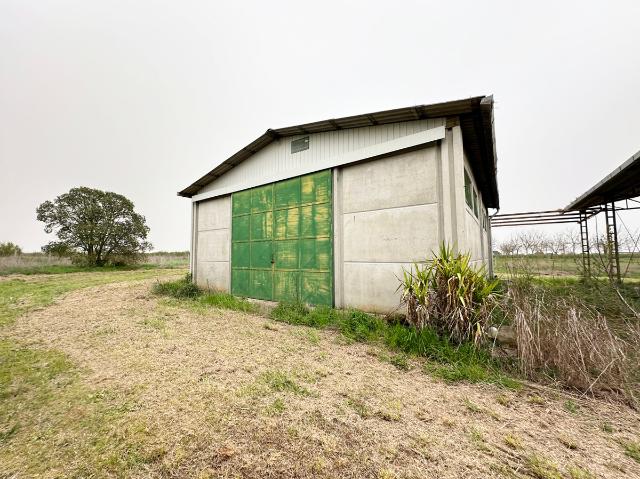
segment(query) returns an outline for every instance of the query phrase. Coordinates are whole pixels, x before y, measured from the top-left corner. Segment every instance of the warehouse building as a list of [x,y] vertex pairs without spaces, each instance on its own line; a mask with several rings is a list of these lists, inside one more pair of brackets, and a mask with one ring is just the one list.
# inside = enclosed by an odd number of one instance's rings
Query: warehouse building
[[340,118],[277,129],[271,129],[178,194],[192,199],[191,273],[199,286],[254,298],[277,301],[297,301],[341,307],[353,307],[372,312],[390,312],[399,305],[398,277],[416,261],[425,261],[443,241],[471,254],[475,264],[485,263],[491,269],[491,247],[488,208],[498,208],[492,97],[486,96],[429,105],[423,105]]

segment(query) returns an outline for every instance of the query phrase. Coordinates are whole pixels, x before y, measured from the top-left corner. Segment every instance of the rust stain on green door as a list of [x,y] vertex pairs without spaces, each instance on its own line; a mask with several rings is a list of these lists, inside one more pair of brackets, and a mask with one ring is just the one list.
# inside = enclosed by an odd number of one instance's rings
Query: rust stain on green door
[[300,301],[311,304],[333,305],[332,205],[332,178],[330,170],[291,179],[232,194],[232,293],[243,296],[276,301]]

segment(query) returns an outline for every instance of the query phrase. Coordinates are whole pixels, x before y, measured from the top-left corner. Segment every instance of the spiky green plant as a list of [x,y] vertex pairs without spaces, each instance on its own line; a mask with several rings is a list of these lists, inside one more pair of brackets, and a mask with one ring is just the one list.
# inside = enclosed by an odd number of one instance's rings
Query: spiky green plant
[[498,280],[488,280],[484,265],[477,268],[471,266],[470,254],[456,253],[448,246],[442,243],[438,253],[433,255],[432,259],[422,264],[417,263],[408,271],[403,271],[400,287],[402,291],[402,301],[407,307],[407,321],[419,330],[428,325],[435,328],[437,332],[459,343],[471,340],[477,345],[484,339],[485,333],[491,314],[497,303],[497,292]]

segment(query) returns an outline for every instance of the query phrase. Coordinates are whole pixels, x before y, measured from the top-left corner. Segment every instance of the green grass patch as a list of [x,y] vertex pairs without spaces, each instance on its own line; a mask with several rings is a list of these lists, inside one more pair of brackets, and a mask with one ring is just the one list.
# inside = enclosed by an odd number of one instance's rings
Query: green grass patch
[[411,369],[411,366],[407,355],[403,353],[393,355],[389,358],[389,362],[399,370],[407,371]]
[[301,304],[291,304],[281,303],[271,313],[271,318],[281,322],[337,331],[350,341],[382,343],[392,350],[405,355],[395,355],[387,360],[400,369],[409,368],[407,355],[418,356],[433,360],[424,367],[427,372],[447,381],[489,382],[513,389],[519,389],[522,384],[501,371],[502,365],[490,356],[489,352],[475,347],[469,343],[455,345],[429,328],[418,330],[401,323],[399,319],[388,320],[356,310],[338,310],[326,307],[309,308]]
[[[55,471],[59,477],[94,477],[99,476],[126,477],[150,463],[161,460],[164,452],[148,440],[152,433],[148,425],[130,418],[127,413],[137,408],[135,393],[105,389],[91,390],[81,382],[83,371],[76,368],[66,355],[56,350],[35,348],[11,340],[0,340],[0,464],[4,465],[4,473],[9,476],[41,477]],[[53,275],[36,278],[19,278],[0,281],[0,326],[9,324],[22,314],[49,304],[62,294],[87,287],[117,282],[142,280],[155,277],[163,270],[155,269],[143,269],[129,270],[101,268],[95,273],[89,272]]]
[[555,463],[541,456],[533,454],[527,458],[527,464],[528,472],[534,477],[540,479],[562,479],[562,475]]
[[37,308],[46,306],[52,303],[56,297],[69,292],[83,288],[118,282],[142,280],[156,277],[166,271],[157,269],[144,270],[113,270],[102,269],[96,273],[80,273],[53,275],[40,278],[31,278],[27,279],[19,278],[0,281],[0,326],[11,323],[20,315]]
[[304,387],[299,385],[290,375],[282,371],[274,370],[276,371],[268,371],[262,374],[260,378],[273,392],[287,392],[299,395],[310,395],[309,391]]
[[214,291],[210,292],[204,291],[197,287],[191,280],[189,274],[180,280],[168,282],[159,282],[154,285],[152,290],[155,294],[169,297],[180,300],[193,300],[192,306],[197,307],[213,307],[245,312],[257,312],[256,306],[245,299],[234,296],[228,293]]
[[[580,254],[562,254],[558,255],[544,254],[514,255],[494,255],[494,271],[500,275],[506,275],[514,273],[527,273],[533,275],[564,277],[568,275],[578,276],[581,274],[582,258]],[[632,257],[630,253],[620,253],[620,259],[622,272],[627,272],[627,278],[640,278],[640,260],[637,254]],[[592,254],[592,273],[597,274],[604,274],[601,268],[597,268],[598,254]]]
[[365,419],[371,417],[373,413],[369,407],[362,399],[358,398],[348,398],[346,402],[348,406],[356,412],[361,418]]
[[640,464],[640,442],[634,441],[627,441],[622,443],[625,453],[627,456],[633,459]]
[[159,459],[156,450],[145,444],[148,433],[147,425],[130,421],[126,416],[132,408],[132,400],[126,395],[107,390],[91,391],[80,382],[80,373],[66,355],[54,350],[35,349],[3,339],[0,343],[0,462],[6,466],[3,472],[10,476],[44,476],[54,470],[62,477],[90,477],[104,474],[123,478],[139,467]]
[[25,266],[2,267],[0,270],[0,276],[6,276],[14,274],[27,275],[38,275],[42,274],[47,275],[78,273],[105,273],[125,271],[139,271],[163,269],[172,269],[183,268],[186,266],[180,263],[159,265],[142,263],[133,265],[117,266],[91,267],[76,265],[47,265]]
[[577,414],[579,410],[579,408],[578,404],[574,401],[570,399],[565,401],[563,405],[564,409],[573,414]]
[[594,479],[595,477],[591,472],[586,469],[582,468],[578,466],[569,466],[567,471],[571,479]]
[[232,310],[246,312],[254,312],[257,310],[254,304],[251,303],[245,299],[237,297],[227,293],[217,292],[210,292],[202,295],[198,300],[199,303],[203,305]]
[[276,398],[266,409],[265,411],[267,415],[274,416],[280,415],[284,413],[286,407],[283,398]]

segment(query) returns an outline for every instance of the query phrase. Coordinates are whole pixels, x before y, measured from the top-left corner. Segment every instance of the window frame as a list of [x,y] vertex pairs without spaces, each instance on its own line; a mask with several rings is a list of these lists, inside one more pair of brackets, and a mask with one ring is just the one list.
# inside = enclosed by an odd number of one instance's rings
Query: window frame
[[464,168],[464,180],[465,198],[465,202],[468,207],[473,210],[473,182],[466,168]]

